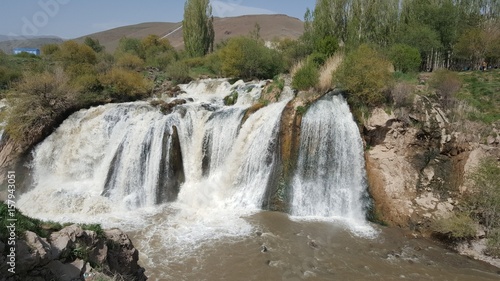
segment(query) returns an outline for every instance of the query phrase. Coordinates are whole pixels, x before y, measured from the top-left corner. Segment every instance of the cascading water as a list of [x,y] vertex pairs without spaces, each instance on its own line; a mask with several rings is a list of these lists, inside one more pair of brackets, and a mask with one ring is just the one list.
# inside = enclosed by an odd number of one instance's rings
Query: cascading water
[[[34,187],[20,198],[19,205],[26,214],[36,217],[78,222],[102,222],[106,228],[112,226],[151,229],[145,236],[161,233],[159,240],[173,251],[186,252],[175,247],[188,244],[193,250],[201,241],[223,237],[248,235],[253,227],[243,218],[262,209],[267,190],[271,189],[280,164],[279,133],[282,112],[290,99],[268,105],[244,118],[246,110],[259,98],[263,83],[248,85],[240,82],[232,86],[222,81],[215,81],[209,86],[192,85],[184,86],[187,104],[177,106],[172,113],[164,115],[146,102],[111,104],[77,112],[69,118],[35,150],[33,165]],[[347,105],[341,97],[323,99],[312,105],[303,120],[299,161],[296,175],[293,179],[292,216],[345,217],[363,219],[361,200],[364,190],[362,148],[360,137]],[[233,106],[223,106],[222,97],[238,91],[238,102]],[[169,219],[153,222],[148,220],[154,213]],[[145,245],[146,252],[154,250]]]
[[363,196],[366,190],[363,151],[363,146],[358,128],[354,121],[348,105],[340,95],[327,95],[318,101],[309,108],[302,121],[299,157],[298,161],[297,170],[292,182],[291,214],[295,216],[337,217],[362,221],[364,217],[364,203]]
[[[394,234],[381,234],[383,239],[369,240],[353,236],[340,224],[330,222],[329,218],[344,218],[349,223],[364,220],[363,207],[365,190],[363,148],[357,127],[346,103],[341,96],[328,95],[311,105],[302,120],[299,156],[290,191],[292,222],[286,214],[260,211],[266,193],[276,181],[274,173],[280,170],[280,121],[289,96],[281,102],[268,105],[247,117],[244,113],[259,96],[262,84],[248,86],[241,82],[233,86],[223,80],[182,86],[187,93],[182,96],[190,101],[166,116],[145,102],[105,105],[77,112],[69,118],[48,138],[35,149],[32,167],[34,185],[29,192],[22,194],[17,204],[24,213],[35,217],[66,222],[102,223],[105,228],[117,226],[128,232],[140,252],[140,260],[150,280],[349,280],[444,279],[477,280],[496,280],[497,275],[463,268],[472,261],[457,260],[455,268],[447,264],[452,255],[444,251],[431,261],[428,257],[439,248],[412,240],[408,246],[405,238],[393,239]],[[222,97],[238,91],[239,97],[236,106],[223,106]],[[368,229],[355,226],[352,230],[372,234]],[[476,278],[479,272],[485,278]]]

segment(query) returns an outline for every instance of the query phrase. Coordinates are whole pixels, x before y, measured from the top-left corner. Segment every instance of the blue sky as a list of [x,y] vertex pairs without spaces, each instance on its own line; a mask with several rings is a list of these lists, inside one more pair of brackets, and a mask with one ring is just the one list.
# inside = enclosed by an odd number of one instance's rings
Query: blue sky
[[[120,26],[146,22],[178,22],[182,20],[185,0],[58,0],[1,0],[0,7],[0,35],[7,35],[31,36],[52,35],[69,39]],[[302,19],[307,7],[313,8],[317,0],[211,0],[214,16],[224,17],[248,14],[285,14]]]

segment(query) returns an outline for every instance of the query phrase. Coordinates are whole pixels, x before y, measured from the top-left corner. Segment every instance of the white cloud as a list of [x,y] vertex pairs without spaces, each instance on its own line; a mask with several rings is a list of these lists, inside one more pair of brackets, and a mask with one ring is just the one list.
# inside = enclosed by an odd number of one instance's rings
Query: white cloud
[[242,0],[235,0],[219,1],[211,1],[212,7],[212,12],[214,16],[219,17],[231,17],[244,15],[267,14],[277,14],[270,10],[254,7],[245,6],[241,5]]

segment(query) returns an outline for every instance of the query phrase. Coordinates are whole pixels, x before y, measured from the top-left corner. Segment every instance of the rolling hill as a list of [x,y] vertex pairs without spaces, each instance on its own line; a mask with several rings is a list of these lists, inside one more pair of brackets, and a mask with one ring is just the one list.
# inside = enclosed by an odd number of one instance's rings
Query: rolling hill
[[[249,15],[245,16],[222,18],[214,18],[215,39],[216,43],[235,36],[247,35],[255,28],[255,24],[258,23],[260,27],[260,35],[265,40],[271,40],[275,38],[297,38],[302,35],[304,29],[303,22],[299,19],[290,17],[286,15]],[[87,35],[74,39],[82,43],[84,38],[88,36],[99,40],[101,44],[105,46],[108,52],[113,52],[118,45],[119,40],[123,37],[138,38],[142,38],[150,34],[154,34],[162,37],[166,37],[174,47],[179,49],[183,47],[182,28],[182,23],[153,22],[139,24],[120,27],[105,31]]]

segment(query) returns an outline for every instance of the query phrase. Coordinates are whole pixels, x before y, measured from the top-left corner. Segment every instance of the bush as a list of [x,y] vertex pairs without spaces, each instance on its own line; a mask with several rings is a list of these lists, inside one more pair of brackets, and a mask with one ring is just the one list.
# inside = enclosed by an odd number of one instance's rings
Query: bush
[[318,84],[319,80],[319,72],[316,64],[312,62],[308,62],[295,73],[292,80],[292,87],[299,90],[307,90],[314,87]]
[[394,66],[396,71],[400,71],[404,73],[413,72],[417,72],[421,64],[421,58],[420,53],[418,49],[404,44],[396,44],[391,47],[389,51],[389,56]]
[[381,56],[378,52],[367,45],[363,44],[359,48],[347,55],[339,69],[334,75],[334,80],[338,85],[349,93],[349,101],[357,106],[367,105],[368,106],[375,106],[383,103],[386,99],[384,94],[391,84],[393,78],[389,70],[390,63]]
[[413,95],[414,90],[414,86],[408,83],[404,82],[399,82],[401,83],[397,83],[391,91],[392,100],[396,108],[403,107],[408,107],[412,105],[414,96]]
[[338,40],[332,36],[330,35],[329,35],[323,38],[322,38],[315,43],[315,51],[327,57],[333,56],[338,49],[339,45]]
[[474,237],[476,233],[476,224],[472,218],[465,214],[457,214],[459,215],[454,215],[448,218],[441,219],[434,221],[431,227],[433,231],[441,234],[446,236],[450,239],[455,240],[459,240],[468,239]]
[[60,49],[54,54],[58,60],[62,61],[65,66],[79,64],[90,64],[94,65],[97,61],[97,57],[96,53],[92,49],[92,48],[86,45],[80,44],[70,40],[71,41],[66,41],[60,45]]
[[46,134],[46,130],[54,125],[55,120],[67,110],[75,105],[76,101],[76,93],[69,84],[69,78],[64,74],[62,70],[58,69],[53,73],[49,72],[39,73],[26,73],[20,81],[14,85],[16,93],[8,96],[9,104],[13,105],[7,109],[7,124],[5,128],[10,137],[18,141],[30,143],[38,141]]
[[144,66],[144,62],[141,58],[136,55],[129,53],[124,53],[118,57],[116,63],[117,66],[130,70],[137,71],[142,70]]
[[500,181],[500,166],[496,160],[492,158],[488,158],[483,160],[475,171],[470,175],[471,185],[467,202],[468,204],[468,208],[473,212],[475,219],[485,226],[487,230],[496,228],[500,228],[500,207],[500,185],[498,184]]
[[277,51],[267,48],[262,42],[246,37],[237,37],[229,40],[226,46],[221,49],[219,55],[221,59],[221,69],[224,75],[229,76],[247,79],[259,78],[260,79],[269,79],[280,73],[283,68],[283,64],[281,56]]
[[119,42],[118,46],[115,52],[115,57],[118,57],[124,53],[127,53],[135,55],[143,59],[145,58],[145,53],[144,48],[141,42],[141,40],[135,38],[131,38],[123,37]]
[[277,41],[277,49],[282,55],[284,63],[284,68],[289,72],[291,71],[292,67],[300,61],[304,59],[312,53],[312,49],[307,46],[302,40],[294,40],[287,38]]
[[454,105],[456,100],[454,95],[461,89],[462,83],[457,73],[445,69],[441,69],[433,73],[433,75],[429,82],[432,87],[436,90],[440,97],[441,106],[445,109],[451,109]]
[[136,72],[131,71],[119,68],[113,68],[110,72],[106,74],[102,77],[101,82],[104,88],[106,93],[108,94],[114,99],[118,101],[125,101],[134,100],[138,98],[143,97],[147,95],[150,89],[150,87],[142,75]]
[[173,63],[168,66],[166,71],[168,76],[174,83],[179,84],[186,83],[190,81],[191,79],[189,72],[190,70],[187,64],[182,61],[178,61]]
[[500,228],[496,228],[488,233],[488,236],[487,247],[485,250],[485,254],[492,256],[496,258],[500,258]]

